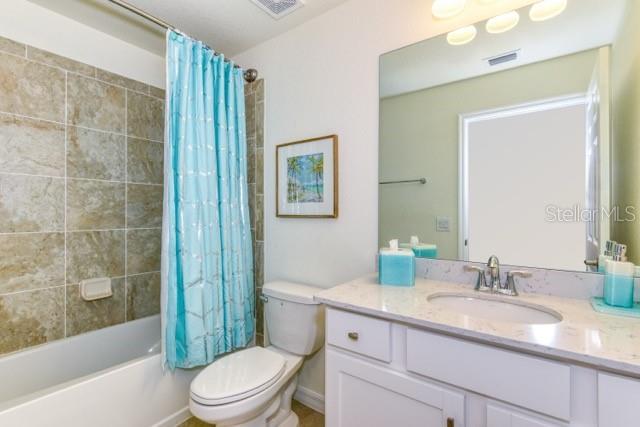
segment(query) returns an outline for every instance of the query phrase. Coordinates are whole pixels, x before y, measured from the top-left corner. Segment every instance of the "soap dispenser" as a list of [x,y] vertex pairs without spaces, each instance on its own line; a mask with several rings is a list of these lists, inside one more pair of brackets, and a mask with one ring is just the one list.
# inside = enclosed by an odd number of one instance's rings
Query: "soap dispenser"
[[381,249],[378,256],[379,272],[379,283],[382,285],[405,286],[414,286],[415,282],[415,257],[414,252],[410,249],[403,249],[399,248],[398,240],[394,239],[389,242],[389,247]]
[[611,260],[605,260],[605,267],[604,301],[607,305],[626,308],[632,308],[634,304],[634,276],[635,268],[634,264],[627,262],[626,254],[627,246],[622,244],[615,244]]
[[598,265],[598,272],[604,273],[605,271],[606,260],[613,260],[613,253],[615,246],[618,242],[608,240],[605,245],[603,253],[599,256]]

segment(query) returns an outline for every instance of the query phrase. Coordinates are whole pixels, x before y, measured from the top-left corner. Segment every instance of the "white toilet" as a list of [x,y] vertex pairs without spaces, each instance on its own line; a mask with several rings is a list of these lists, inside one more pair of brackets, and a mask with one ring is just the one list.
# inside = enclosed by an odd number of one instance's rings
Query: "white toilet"
[[190,410],[195,417],[219,427],[233,426],[252,427],[298,427],[298,417],[291,411],[291,401],[297,385],[297,375],[305,356],[312,354],[321,348],[324,342],[324,308],[312,298],[322,289],[299,284],[284,282],[273,282],[264,285],[263,289],[266,324],[271,346],[266,348],[256,347],[245,349],[221,358],[204,369],[191,383],[190,400]]

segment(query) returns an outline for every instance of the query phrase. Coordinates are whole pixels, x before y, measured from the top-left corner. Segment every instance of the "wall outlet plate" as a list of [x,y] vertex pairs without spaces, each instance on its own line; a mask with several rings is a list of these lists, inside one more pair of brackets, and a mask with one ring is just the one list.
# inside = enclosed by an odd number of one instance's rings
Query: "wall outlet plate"
[[450,232],[450,218],[448,217],[442,217],[438,216],[437,218],[436,216],[436,231],[439,232]]

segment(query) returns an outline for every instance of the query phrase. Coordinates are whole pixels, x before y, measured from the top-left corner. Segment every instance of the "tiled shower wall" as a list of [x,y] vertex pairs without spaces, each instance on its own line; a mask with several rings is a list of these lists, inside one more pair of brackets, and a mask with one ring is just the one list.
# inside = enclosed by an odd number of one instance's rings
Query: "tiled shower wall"
[[[0,354],[159,313],[162,197],[163,119],[163,91],[109,72],[0,37]],[[113,297],[87,303],[80,297],[78,284],[82,279],[108,277],[112,278]]]
[[264,281],[264,190],[263,182],[264,148],[264,81],[261,79],[245,85],[245,97],[248,155],[248,165],[249,200],[254,246],[254,264],[256,296],[256,341],[259,346],[264,343],[263,306],[260,298]]

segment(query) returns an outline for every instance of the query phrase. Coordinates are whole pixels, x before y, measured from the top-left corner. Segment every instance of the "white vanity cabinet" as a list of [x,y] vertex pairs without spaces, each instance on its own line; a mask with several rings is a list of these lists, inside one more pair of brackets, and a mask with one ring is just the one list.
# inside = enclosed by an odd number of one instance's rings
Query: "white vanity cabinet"
[[326,384],[325,410],[327,427],[413,427],[623,427],[640,426],[640,381],[596,371],[592,369],[517,351],[503,349],[477,341],[453,337],[401,323],[329,307],[327,311]]
[[640,381],[606,373],[598,373],[598,407],[599,427],[640,426]]
[[379,427],[401,426],[406,427],[463,427],[465,410],[464,393],[454,391],[410,377],[402,373],[353,357],[328,348],[326,365],[327,373],[327,393],[325,405],[327,426],[344,427],[356,426]]
[[488,403],[486,407],[487,411],[486,421],[486,425],[490,427],[557,427],[566,426],[566,424],[545,420],[539,417],[523,414],[513,410],[492,403]]

